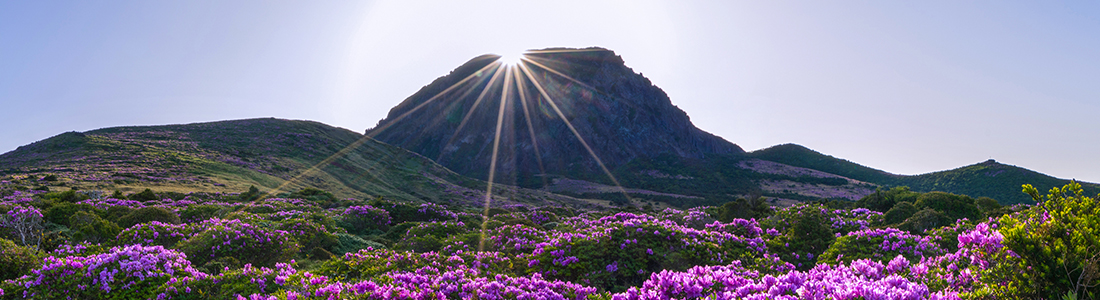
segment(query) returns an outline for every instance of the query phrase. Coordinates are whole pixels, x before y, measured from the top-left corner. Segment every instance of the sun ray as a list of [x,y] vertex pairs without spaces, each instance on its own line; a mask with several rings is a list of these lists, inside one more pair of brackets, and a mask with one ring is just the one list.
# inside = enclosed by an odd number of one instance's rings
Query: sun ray
[[[529,111],[526,96],[525,84],[523,84],[522,76],[517,72],[513,72],[520,99],[519,100],[522,106],[522,107],[528,130],[535,153],[536,160],[540,171],[540,178],[542,178],[543,186],[547,184],[545,176],[541,176],[546,173],[543,163],[541,159],[541,155],[534,129],[532,120]],[[524,63],[522,60],[520,64]]]
[[511,76],[512,68],[505,68],[504,84],[502,90],[500,103],[490,163],[484,209],[478,251],[483,251],[486,238],[487,224],[489,211],[491,204],[493,188],[501,134],[507,103],[508,89],[511,83]]
[[544,64],[538,62],[535,60],[546,60],[557,61],[551,59],[534,56],[530,56],[525,59],[526,62],[534,65],[546,71],[550,72],[579,85],[591,91],[608,97],[633,108],[637,108],[637,105],[630,101],[627,101],[617,96],[606,93],[590,85],[585,83]]
[[535,80],[529,69],[524,65],[522,64],[517,67],[528,77],[535,87],[551,106],[557,115],[564,121],[567,126],[588,152],[595,160],[598,165],[626,198],[629,202],[631,199],[629,195],[619,182],[609,170],[571,123],[565,116],[539,82]]
[[436,160],[438,162],[443,158],[445,148],[453,143],[455,139],[467,123],[475,111],[501,74],[501,70],[507,66],[500,63],[489,80],[489,82],[483,89],[472,106],[467,112],[448,141],[441,150]]
[[499,65],[499,62],[493,62],[476,71],[442,91],[410,110],[400,115],[395,119],[380,125],[369,133],[365,134],[359,139],[318,163],[313,165],[309,168],[301,173],[284,182],[275,188],[262,194],[261,197],[267,197],[276,194],[289,185],[297,182],[308,175],[318,171],[321,167],[329,164],[353,150],[361,146],[368,141],[373,140],[373,136],[380,132],[385,130],[394,124],[433,101],[455,89],[471,79],[476,77],[482,72],[493,66]]

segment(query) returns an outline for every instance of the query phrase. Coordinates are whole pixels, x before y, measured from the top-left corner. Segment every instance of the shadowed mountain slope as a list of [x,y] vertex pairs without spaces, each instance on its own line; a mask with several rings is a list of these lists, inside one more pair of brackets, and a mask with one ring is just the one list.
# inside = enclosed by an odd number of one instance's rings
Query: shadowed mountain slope
[[[518,76],[495,64],[497,56],[486,55],[473,59],[423,88],[392,109],[387,117],[367,133],[377,139],[422,154],[459,173],[481,179],[488,178],[499,115],[502,117],[496,181],[515,182],[530,186],[540,186],[542,181],[534,176],[542,173],[583,177],[604,176],[596,161],[569,127],[570,124],[607,167],[613,169],[634,159],[655,157],[664,154],[690,158],[703,158],[710,154],[743,153],[740,147],[695,127],[684,112],[672,104],[667,95],[643,76],[626,67],[622,59],[609,50],[592,48],[588,49],[549,49],[527,53],[527,73],[519,68],[511,68]],[[505,105],[501,105],[505,83],[510,83]],[[520,85],[511,84],[518,77]]]

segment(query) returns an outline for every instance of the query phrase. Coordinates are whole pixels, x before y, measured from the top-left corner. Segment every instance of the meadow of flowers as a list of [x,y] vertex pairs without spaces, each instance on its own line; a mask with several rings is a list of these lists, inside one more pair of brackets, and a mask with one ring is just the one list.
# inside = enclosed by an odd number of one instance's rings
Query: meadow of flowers
[[[885,223],[884,212],[858,207],[853,203],[809,203],[780,208],[756,218],[721,219],[704,206],[685,210],[644,211],[634,208],[594,211],[565,207],[536,207],[513,205],[501,208],[447,207],[438,204],[346,199],[334,207],[300,199],[250,199],[227,195],[192,194],[181,200],[140,200],[116,198],[63,197],[56,193],[0,190],[0,299],[622,299],[1095,299],[1100,296],[1100,209],[1097,198],[1082,195],[1079,186],[1072,184],[1042,193],[1028,185],[1023,189],[1036,200],[1036,204],[983,212],[982,219],[961,219],[923,230],[904,230]],[[906,222],[928,221],[915,214]]]

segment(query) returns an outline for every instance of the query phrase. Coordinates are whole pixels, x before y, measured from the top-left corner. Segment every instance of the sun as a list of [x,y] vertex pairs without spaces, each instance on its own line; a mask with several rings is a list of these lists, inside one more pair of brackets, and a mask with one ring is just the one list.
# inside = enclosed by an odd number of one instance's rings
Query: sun
[[513,66],[517,65],[522,62],[524,56],[527,51],[508,51],[510,52],[505,52],[499,53],[500,57],[498,61],[507,66]]

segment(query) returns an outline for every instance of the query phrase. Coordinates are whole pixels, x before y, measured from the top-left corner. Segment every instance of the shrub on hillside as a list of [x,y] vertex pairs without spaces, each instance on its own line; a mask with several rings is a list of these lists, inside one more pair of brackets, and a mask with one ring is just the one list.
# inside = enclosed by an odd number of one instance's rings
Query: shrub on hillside
[[389,213],[385,210],[368,205],[361,206],[351,206],[344,210],[342,214],[337,218],[338,222],[337,224],[352,233],[361,234],[365,234],[374,231],[378,231],[385,232],[388,228],[392,221]]
[[181,221],[186,222],[199,222],[213,218],[217,218],[224,217],[230,210],[230,208],[226,206],[213,204],[204,204],[202,205],[191,205],[179,211]]
[[[299,246],[287,231],[266,228],[257,226],[237,220],[210,219],[195,225],[194,235],[180,244],[180,248],[195,265],[201,266],[221,258],[235,258],[241,264],[249,264],[269,267],[273,266],[278,262],[286,262],[298,252]],[[240,265],[230,267],[240,267]]]
[[113,248],[104,253],[85,256],[47,257],[41,267],[34,270],[32,275],[27,278],[17,280],[18,285],[25,288],[26,298],[37,299],[152,299],[163,290],[161,285],[176,277],[203,275],[192,267],[190,263],[182,253],[157,246],[133,245]]
[[328,231],[326,227],[322,225],[303,219],[297,218],[280,221],[277,229],[289,232],[301,247],[301,249],[313,249],[315,248],[330,249],[337,244],[337,237]]
[[179,215],[168,209],[161,207],[153,207],[151,206],[138,209],[120,218],[117,223],[120,227],[128,228],[134,225],[148,222],[157,221],[164,223],[177,224],[181,222]]
[[16,243],[6,239],[0,238],[0,267],[0,281],[17,278],[23,275],[28,274],[30,270],[39,265],[41,261],[41,254],[32,248],[18,245]]
[[95,214],[84,211],[79,211],[69,218],[69,226],[73,233],[72,240],[76,242],[85,241],[92,243],[103,243],[115,240],[121,230],[118,225],[110,221],[104,219]]
[[899,224],[903,222],[914,214],[918,211],[916,207],[911,203],[907,201],[904,201],[896,203],[893,208],[892,208],[884,214],[884,224]]
[[134,200],[144,201],[157,200],[161,200],[154,192],[147,188],[141,192],[129,195],[127,199]]
[[[1074,181],[1060,188],[1054,187],[1044,196],[1039,194],[1038,190],[1029,185],[1024,185],[1024,191],[1039,204],[1019,214],[1002,217],[1000,230],[1003,234],[1003,245],[1014,255],[1003,255],[1005,269],[991,273],[989,285],[997,291],[998,296],[1009,296],[1025,298],[1040,298],[1046,296],[1071,294],[1089,298],[1100,296],[1100,197],[1084,197],[1082,186]],[[997,284],[1006,281],[1010,284]]]
[[117,243],[121,245],[140,244],[150,246],[155,245],[159,245],[170,248],[174,248],[178,242],[192,236],[194,226],[164,223],[157,221],[150,222],[138,224],[123,230],[116,237]]
[[43,213],[43,216],[45,220],[53,223],[62,225],[69,226],[69,220],[76,212],[81,211],[94,212],[101,215],[104,212],[90,204],[81,204],[64,202],[66,203],[59,203],[52,206]]

